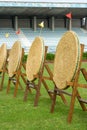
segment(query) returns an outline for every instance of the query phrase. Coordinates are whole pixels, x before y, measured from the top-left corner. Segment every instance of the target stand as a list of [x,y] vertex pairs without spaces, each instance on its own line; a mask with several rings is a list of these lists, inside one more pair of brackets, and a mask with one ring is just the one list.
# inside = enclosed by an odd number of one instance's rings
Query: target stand
[[[28,92],[29,88],[35,89],[36,91],[34,103],[34,106],[37,106],[38,104],[39,96],[41,95],[40,92],[41,84],[43,81],[42,77],[44,69],[44,68],[46,57],[48,47],[46,46],[44,46],[43,41],[44,40],[40,37],[36,37],[32,44],[31,48],[30,48],[27,61],[26,68],[27,80],[28,78],[26,85],[26,87],[24,95],[24,101],[26,101],[28,96]],[[48,93],[48,88],[46,87],[45,87],[47,91]],[[49,95],[52,99],[52,95],[50,94]],[[36,82],[37,79],[37,84]]]
[[[8,81],[7,90],[6,89],[7,94],[8,94],[10,90],[11,82],[13,83],[15,87],[14,90],[14,97],[16,97],[17,96],[18,86],[23,90],[23,88],[20,81],[20,77],[22,77],[23,81],[26,81],[23,74],[22,73],[22,67],[24,66],[22,61],[24,54],[24,50],[25,49],[21,48],[21,44],[20,41],[16,41],[13,46],[10,53],[8,67],[8,73],[9,77]],[[16,51],[18,52],[15,52]]]
[[7,63],[8,61],[7,60],[9,52],[9,50],[7,50],[6,45],[7,44],[2,44],[0,48],[0,75],[1,79],[0,86],[0,92],[3,88],[4,81],[5,75],[5,74],[7,71]]

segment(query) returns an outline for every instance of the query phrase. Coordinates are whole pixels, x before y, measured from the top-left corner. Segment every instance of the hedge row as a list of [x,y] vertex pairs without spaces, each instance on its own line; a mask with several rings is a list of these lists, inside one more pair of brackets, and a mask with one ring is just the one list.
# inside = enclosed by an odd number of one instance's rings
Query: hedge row
[[[54,60],[55,54],[49,53],[47,53],[46,59],[49,60]],[[83,55],[82,59],[85,60],[87,60],[87,52],[84,52]],[[27,58],[27,55],[24,55],[23,62],[26,62]]]
[[[46,59],[49,60],[54,60],[54,57],[55,55],[51,53],[47,53]],[[26,62],[27,59],[27,55],[24,55],[23,60],[23,62]]]

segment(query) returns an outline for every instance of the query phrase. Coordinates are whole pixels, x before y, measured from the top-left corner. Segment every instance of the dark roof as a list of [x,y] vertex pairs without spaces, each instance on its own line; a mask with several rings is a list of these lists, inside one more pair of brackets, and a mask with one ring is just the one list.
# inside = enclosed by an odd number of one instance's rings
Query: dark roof
[[[32,1],[34,0],[26,0],[23,3],[23,0],[14,0],[14,3],[13,0],[6,0],[8,1],[12,1],[10,2],[6,2],[5,0],[5,2],[0,0],[0,15],[4,16],[8,15],[7,16],[11,15],[26,16],[30,16],[45,17],[56,16],[54,17],[63,18],[67,13],[71,12],[74,19],[75,18],[79,18],[86,17],[87,15],[87,2],[86,2],[87,0],[83,0],[85,1],[82,3],[80,3],[79,2],[79,0],[78,1],[76,0],[72,0],[71,1],[73,1],[74,3],[67,3],[67,2],[71,0],[69,0],[68,0],[64,3],[65,0],[61,0],[61,3],[57,0],[52,0],[49,2],[53,2],[53,3],[45,3],[47,2],[48,2],[48,0],[37,0],[33,2]],[[44,3],[40,1],[42,1],[46,2]],[[78,2],[79,3],[77,3],[74,2],[76,1]],[[80,0],[80,2],[82,2],[82,0]],[[29,1],[30,1],[32,2],[30,3]],[[38,1],[37,2],[37,3],[34,2]],[[55,3],[57,1],[59,2]]]

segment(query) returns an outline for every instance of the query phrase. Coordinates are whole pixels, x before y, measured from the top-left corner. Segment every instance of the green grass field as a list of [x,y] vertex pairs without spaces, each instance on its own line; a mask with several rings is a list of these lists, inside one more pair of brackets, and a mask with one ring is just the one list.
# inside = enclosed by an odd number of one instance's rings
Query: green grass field
[[[9,94],[6,94],[6,90],[8,78],[8,75],[6,75],[4,84],[3,89],[0,93],[0,130],[87,130],[87,112],[82,111],[82,109],[79,104],[77,100],[76,99],[74,110],[73,119],[71,124],[68,124],[67,122],[67,118],[69,109],[70,101],[70,97],[66,96],[67,102],[68,100],[68,105],[66,106],[62,101],[60,97],[58,95],[55,107],[54,113],[50,113],[51,103],[52,103],[50,98],[45,89],[44,86],[41,86],[41,95],[39,101],[38,107],[34,107],[35,90],[32,90],[32,94],[30,94],[28,95],[28,99],[25,103],[23,100],[24,94],[24,90],[22,91],[19,87],[18,91],[17,96],[15,99],[13,96],[14,87],[15,86],[11,85],[11,89]],[[85,89],[80,88],[79,91],[83,97],[87,99],[87,90]],[[80,82],[86,83],[82,75],[80,73],[80,77],[79,82]],[[52,82],[48,82],[49,85],[52,90],[54,87],[53,83]],[[82,66],[87,68],[87,63],[83,63]],[[71,88],[69,88],[65,91],[71,91]],[[25,84],[22,83],[24,88],[25,90]]]

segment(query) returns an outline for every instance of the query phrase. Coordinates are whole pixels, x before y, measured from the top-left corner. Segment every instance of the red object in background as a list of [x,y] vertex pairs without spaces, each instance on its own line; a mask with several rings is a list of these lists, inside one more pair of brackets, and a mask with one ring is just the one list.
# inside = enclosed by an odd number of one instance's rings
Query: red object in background
[[17,32],[16,30],[16,34],[20,34],[20,30],[19,28]]
[[71,13],[67,13],[69,14],[66,14],[66,17],[70,19],[72,18],[72,14]]

